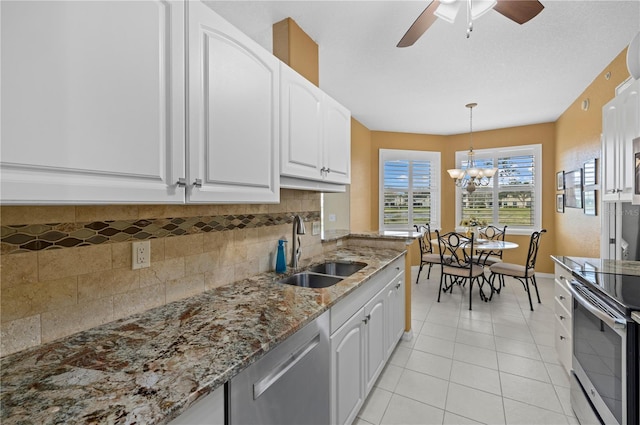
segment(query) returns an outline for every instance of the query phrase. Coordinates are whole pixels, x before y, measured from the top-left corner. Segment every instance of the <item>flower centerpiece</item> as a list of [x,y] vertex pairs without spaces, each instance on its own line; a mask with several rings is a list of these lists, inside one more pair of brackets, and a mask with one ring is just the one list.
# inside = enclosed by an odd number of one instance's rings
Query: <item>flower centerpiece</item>
[[465,232],[467,236],[471,236],[471,233],[475,233],[479,236],[479,228],[487,225],[487,222],[485,220],[481,220],[471,215],[468,219],[463,219],[460,224],[461,226],[465,227]]

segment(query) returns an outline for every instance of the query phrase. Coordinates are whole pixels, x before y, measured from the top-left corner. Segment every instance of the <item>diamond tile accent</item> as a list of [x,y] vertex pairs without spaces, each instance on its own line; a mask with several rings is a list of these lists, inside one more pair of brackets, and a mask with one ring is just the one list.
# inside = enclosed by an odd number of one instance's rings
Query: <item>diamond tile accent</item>
[[[127,220],[107,220],[85,223],[55,223],[31,225],[20,225],[0,226],[1,250],[2,254],[66,248],[136,240],[143,240],[190,234],[227,231],[237,229],[248,229],[292,223],[292,212],[272,214],[260,214],[158,218]],[[319,210],[299,213],[305,221],[315,221],[321,219]]]

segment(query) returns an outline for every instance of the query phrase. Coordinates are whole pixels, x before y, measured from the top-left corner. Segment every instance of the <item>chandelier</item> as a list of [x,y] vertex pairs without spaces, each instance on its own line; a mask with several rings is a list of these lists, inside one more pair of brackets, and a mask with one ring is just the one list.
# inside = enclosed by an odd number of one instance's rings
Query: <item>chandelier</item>
[[456,187],[465,188],[469,194],[475,191],[477,186],[487,186],[497,171],[497,168],[477,168],[475,164],[472,139],[473,132],[472,123],[472,109],[477,106],[477,103],[470,103],[465,105],[470,111],[470,148],[468,154],[467,165],[467,169],[451,169],[447,170],[451,178],[455,179],[455,183]]

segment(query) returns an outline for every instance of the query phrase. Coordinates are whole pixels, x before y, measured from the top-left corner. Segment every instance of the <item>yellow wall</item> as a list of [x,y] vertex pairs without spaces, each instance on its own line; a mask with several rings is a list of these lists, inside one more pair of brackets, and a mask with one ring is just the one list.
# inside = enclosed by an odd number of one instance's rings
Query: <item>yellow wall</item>
[[[626,66],[626,49],[624,49],[585,90],[563,114],[557,121],[556,130],[556,157],[554,173],[561,170],[570,171],[583,167],[584,161],[598,157],[598,174],[600,169],[602,120],[602,107],[615,96],[615,88],[630,76]],[[598,204],[596,216],[585,216],[582,209],[565,208],[565,214],[555,214],[556,242],[555,253],[559,255],[569,255],[589,257],[600,257],[601,212]],[[589,109],[583,112],[581,105],[584,99],[589,99]],[[598,186],[596,202],[599,202],[601,193]],[[610,80],[605,79],[606,73],[610,73]]]
[[371,210],[372,203],[370,186],[371,170],[371,131],[359,122],[352,118],[351,123],[351,173],[350,208],[350,231],[354,233],[367,232],[376,229],[377,225],[372,225],[371,216],[368,212]]
[[[417,134],[371,131],[371,177],[370,181],[371,201],[371,220],[374,230],[378,228],[379,213],[378,209],[379,197],[379,149],[392,149],[438,151],[442,153],[442,163],[441,178],[442,182],[441,203],[442,228],[447,231],[453,230],[457,224],[455,220],[455,187],[446,170],[455,166],[455,151],[466,151],[469,147],[469,137],[468,133],[451,136],[441,136]],[[555,184],[553,167],[555,163],[555,124],[548,123],[480,132],[474,132],[474,148],[479,149],[531,144],[541,144],[543,154],[543,187],[551,187]],[[537,269],[541,272],[553,273],[553,267],[549,255],[554,253],[553,237],[546,236],[541,244]],[[553,214],[555,206],[555,192],[543,191],[543,204],[542,225],[553,235],[554,227]],[[505,253],[505,261],[524,263],[526,259],[529,237],[525,236],[508,235],[507,239],[519,244],[520,248]],[[412,255],[413,263],[417,264],[418,256]],[[352,192],[356,189],[352,186]]]
[[292,18],[287,18],[273,25],[273,54],[311,82],[319,87],[319,71],[318,46],[297,24]]

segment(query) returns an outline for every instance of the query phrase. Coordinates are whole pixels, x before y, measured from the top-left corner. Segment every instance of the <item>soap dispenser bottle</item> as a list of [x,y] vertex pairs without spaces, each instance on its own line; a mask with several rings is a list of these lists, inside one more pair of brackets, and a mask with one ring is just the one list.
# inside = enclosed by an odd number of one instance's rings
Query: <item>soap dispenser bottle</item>
[[278,243],[277,253],[276,260],[276,267],[275,269],[276,273],[286,273],[286,263],[285,248],[284,244],[288,241],[284,240],[279,240]]

